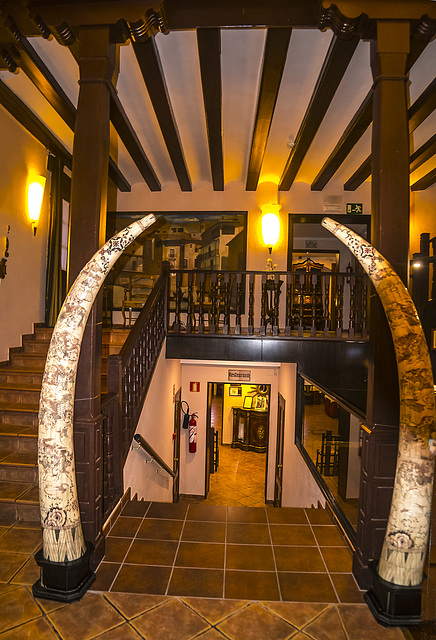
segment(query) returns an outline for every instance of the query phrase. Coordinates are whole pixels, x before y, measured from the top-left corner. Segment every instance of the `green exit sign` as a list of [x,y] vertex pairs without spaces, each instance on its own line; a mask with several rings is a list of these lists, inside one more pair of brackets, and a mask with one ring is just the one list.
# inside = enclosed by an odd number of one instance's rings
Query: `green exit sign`
[[347,203],[346,206],[346,213],[349,214],[363,214],[363,204],[361,203]]

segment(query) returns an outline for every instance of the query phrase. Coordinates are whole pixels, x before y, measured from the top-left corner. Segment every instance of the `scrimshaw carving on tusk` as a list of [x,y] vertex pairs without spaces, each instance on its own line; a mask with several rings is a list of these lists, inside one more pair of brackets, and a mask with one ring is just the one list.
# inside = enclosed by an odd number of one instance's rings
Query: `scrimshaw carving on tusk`
[[421,584],[428,541],[433,487],[434,457],[428,443],[434,436],[435,405],[434,386],[430,357],[420,321],[409,293],[399,277],[382,255],[369,243],[349,229],[328,218],[324,218],[322,224],[348,247],[356,257],[370,278],[381,300],[389,325],[394,345],[399,376],[400,410],[399,446],[394,488],[388,523],[377,571],[381,578],[396,585],[405,586],[415,586]]
[[86,550],[81,524],[75,474],[73,432],[74,397],[78,362],[83,334],[91,308],[108,272],[124,250],[128,246],[156,220],[151,214],[133,223],[117,234],[98,250],[78,275],[67,296],[58,317],[50,342],[41,391],[39,411],[38,452],[39,487],[41,519],[43,531],[43,555],[46,560],[61,562],[76,560],[82,556]]

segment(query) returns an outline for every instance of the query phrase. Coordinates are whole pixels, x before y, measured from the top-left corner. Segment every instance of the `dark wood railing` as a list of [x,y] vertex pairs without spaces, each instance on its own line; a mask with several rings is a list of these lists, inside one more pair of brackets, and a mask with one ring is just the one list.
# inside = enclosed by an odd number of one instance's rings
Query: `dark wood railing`
[[120,444],[119,440],[120,434],[119,423],[120,425],[119,399],[118,395],[113,393],[108,393],[103,396],[101,406],[101,411],[104,417],[102,422],[103,438],[103,522],[106,520],[116,505],[122,493],[122,469],[120,456],[115,453],[120,450]]
[[117,442],[122,453],[121,458],[122,465],[127,456],[159,353],[166,334],[168,273],[163,273],[158,280],[153,290],[144,306],[119,354],[108,356],[108,394],[114,394],[118,397],[119,423],[119,432],[117,436]]
[[168,331],[174,333],[196,333],[273,336],[277,335],[303,338],[308,337],[366,339],[368,335],[367,324],[367,305],[369,281],[366,275],[324,272],[311,273],[298,271],[292,272],[275,271],[269,272],[199,271],[171,270],[168,307],[169,311]]

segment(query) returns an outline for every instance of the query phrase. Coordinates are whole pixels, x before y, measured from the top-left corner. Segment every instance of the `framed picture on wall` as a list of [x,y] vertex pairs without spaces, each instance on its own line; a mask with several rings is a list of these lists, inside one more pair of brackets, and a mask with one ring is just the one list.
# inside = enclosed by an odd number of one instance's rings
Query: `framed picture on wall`
[[252,407],[253,397],[251,396],[247,396],[244,398],[243,407],[243,408],[247,409],[251,409]]
[[232,396],[242,396],[242,389],[240,385],[234,386],[236,385],[231,385],[229,388],[229,395]]

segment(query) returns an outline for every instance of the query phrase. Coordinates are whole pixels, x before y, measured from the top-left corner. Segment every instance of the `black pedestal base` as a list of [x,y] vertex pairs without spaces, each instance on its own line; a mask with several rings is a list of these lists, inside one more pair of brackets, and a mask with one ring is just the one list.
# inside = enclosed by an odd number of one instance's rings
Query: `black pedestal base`
[[85,554],[77,560],[60,563],[47,560],[43,557],[42,549],[35,554],[35,560],[40,568],[41,577],[32,587],[33,595],[38,598],[48,599],[68,603],[80,600],[96,579],[95,573],[91,570],[89,565],[91,556],[94,549],[93,544],[87,541]]
[[421,624],[421,599],[422,589],[421,585],[414,587],[399,586],[385,581],[376,573],[376,564],[370,563],[373,579],[371,588],[364,596],[369,608],[377,621],[384,626],[412,626]]

